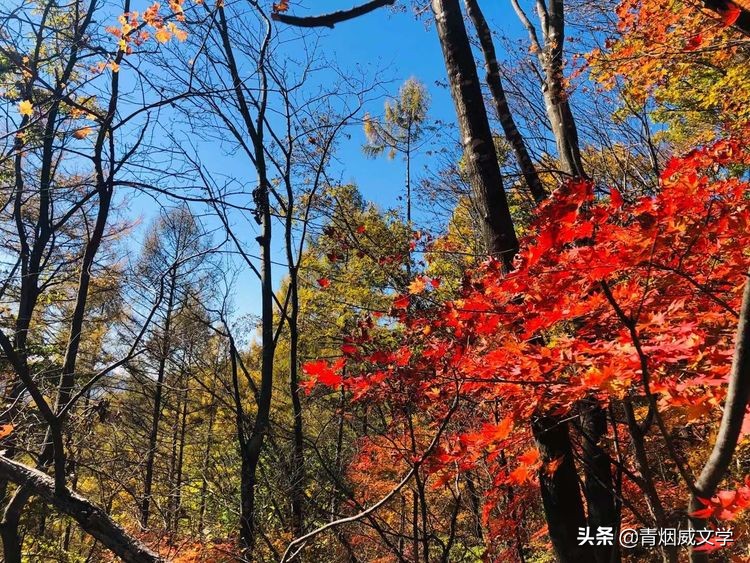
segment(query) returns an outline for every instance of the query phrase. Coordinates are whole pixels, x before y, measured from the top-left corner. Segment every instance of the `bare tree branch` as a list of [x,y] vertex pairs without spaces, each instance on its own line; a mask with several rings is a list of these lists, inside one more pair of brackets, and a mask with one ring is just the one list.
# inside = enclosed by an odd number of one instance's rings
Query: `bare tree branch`
[[288,25],[311,28],[316,27],[325,27],[332,28],[338,23],[357,18],[382,7],[395,4],[395,0],[371,0],[371,1],[347,10],[342,10],[316,16],[303,17],[277,13],[272,13],[272,19]]

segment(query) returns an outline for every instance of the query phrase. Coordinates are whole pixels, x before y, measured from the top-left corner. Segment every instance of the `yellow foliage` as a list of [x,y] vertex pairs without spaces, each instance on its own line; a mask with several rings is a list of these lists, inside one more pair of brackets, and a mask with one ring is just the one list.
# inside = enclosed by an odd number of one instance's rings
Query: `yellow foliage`
[[33,106],[30,100],[22,100],[18,105],[18,110],[21,115],[31,117],[33,114]]

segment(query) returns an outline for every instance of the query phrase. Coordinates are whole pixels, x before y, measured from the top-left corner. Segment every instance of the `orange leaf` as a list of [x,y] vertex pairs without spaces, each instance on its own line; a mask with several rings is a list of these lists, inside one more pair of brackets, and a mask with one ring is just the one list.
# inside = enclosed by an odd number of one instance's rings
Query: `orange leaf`
[[423,292],[426,287],[426,283],[424,277],[417,277],[408,285],[409,293],[414,294],[418,294]]
[[76,139],[83,139],[85,138],[92,133],[93,129],[92,128],[87,126],[79,129],[74,132],[73,135]]
[[0,425],[0,439],[2,439],[6,437],[12,433],[14,429],[14,425],[12,424],[2,424],[4,425]]
[[169,41],[172,35],[165,27],[161,27],[155,34],[156,40],[160,43],[165,43]]

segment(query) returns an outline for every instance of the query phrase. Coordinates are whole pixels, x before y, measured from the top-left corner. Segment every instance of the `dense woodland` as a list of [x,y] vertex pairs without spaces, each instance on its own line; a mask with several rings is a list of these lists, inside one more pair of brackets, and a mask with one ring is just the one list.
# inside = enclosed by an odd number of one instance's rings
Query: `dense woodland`
[[[750,5],[744,0],[508,0],[521,40],[485,17],[480,0],[373,0],[354,6],[249,0],[3,0],[0,4],[0,534],[4,562],[488,562],[747,561],[750,556],[750,416],[750,139]],[[449,123],[433,120],[429,91],[418,76],[396,84],[329,60],[317,40],[385,9],[410,13],[438,38],[456,119]],[[626,528],[733,529],[734,543],[722,545],[580,546],[580,528]],[[370,158],[403,164],[402,195],[389,206],[375,205],[351,182],[341,181],[341,146],[355,139]],[[201,148],[208,142],[233,162],[220,168]],[[136,205],[151,208],[144,226]],[[362,42],[380,41],[376,28]]]

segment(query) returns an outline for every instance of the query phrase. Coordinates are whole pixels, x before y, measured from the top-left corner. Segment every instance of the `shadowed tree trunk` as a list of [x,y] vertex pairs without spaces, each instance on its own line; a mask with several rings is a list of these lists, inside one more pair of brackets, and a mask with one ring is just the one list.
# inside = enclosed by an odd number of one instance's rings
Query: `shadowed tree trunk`
[[458,0],[432,0],[432,8],[440,41],[453,100],[456,111],[469,179],[482,222],[482,230],[488,253],[501,259],[507,269],[511,269],[514,256],[518,249],[518,243],[504,190],[494,143],[485,108],[475,62]]
[[539,473],[542,498],[549,530],[549,534],[557,560],[561,563],[594,563],[593,550],[577,545],[578,529],[587,526],[583,503],[581,498],[567,423],[561,423],[557,417],[538,415],[532,423],[532,430],[543,461],[561,459],[559,466],[550,476],[543,466]]
[[169,273],[169,285],[167,306],[163,331],[160,354],[158,365],[154,400],[146,461],[143,496],[140,509],[140,523],[143,528],[147,528],[149,519],[152,493],[154,465],[158,440],[159,427],[162,411],[162,400],[167,358],[169,354],[171,338],[171,325],[176,287],[176,266],[172,266]]
[[[587,503],[587,523],[591,530],[596,530],[600,527],[610,527],[614,530],[615,524],[618,519],[614,495],[610,459],[601,442],[607,431],[607,413],[595,399],[590,399],[582,402],[583,411],[581,415],[582,455],[584,462],[584,493]],[[615,546],[602,545],[594,547],[594,555],[597,563],[611,563]]]
[[475,27],[485,61],[486,78],[495,106],[498,118],[504,131],[505,136],[515,155],[525,182],[535,201],[539,204],[546,196],[546,192],[541,182],[535,166],[530,156],[524,139],[517,127],[508,104],[500,73],[491,32],[486,20],[476,0],[464,0],[467,12]]

